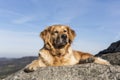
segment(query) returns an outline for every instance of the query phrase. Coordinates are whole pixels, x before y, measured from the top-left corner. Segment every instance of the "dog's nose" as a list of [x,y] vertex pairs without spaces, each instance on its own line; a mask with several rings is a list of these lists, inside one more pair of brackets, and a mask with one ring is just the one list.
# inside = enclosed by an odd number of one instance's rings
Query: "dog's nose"
[[66,39],[67,37],[67,35],[66,34],[63,34],[62,33],[61,38]]

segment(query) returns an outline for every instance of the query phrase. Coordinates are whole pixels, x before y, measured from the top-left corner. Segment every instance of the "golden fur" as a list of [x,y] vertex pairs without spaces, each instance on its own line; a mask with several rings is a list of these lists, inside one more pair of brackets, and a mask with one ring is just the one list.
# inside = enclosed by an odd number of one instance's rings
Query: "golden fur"
[[55,66],[56,66],[73,65],[82,63],[82,61],[84,61],[88,59],[92,59],[93,62],[96,63],[102,64],[109,65],[109,62],[103,59],[95,57],[91,54],[78,51],[72,50],[71,45],[71,44],[74,39],[76,35],[74,30],[72,30],[69,26],[61,25],[53,25],[51,26],[50,26],[43,31],[42,31],[40,35],[44,42],[44,45],[42,49],[40,49],[39,54],[39,56],[37,60],[35,60],[30,64],[26,66],[25,71],[33,71],[37,69],[38,67]]

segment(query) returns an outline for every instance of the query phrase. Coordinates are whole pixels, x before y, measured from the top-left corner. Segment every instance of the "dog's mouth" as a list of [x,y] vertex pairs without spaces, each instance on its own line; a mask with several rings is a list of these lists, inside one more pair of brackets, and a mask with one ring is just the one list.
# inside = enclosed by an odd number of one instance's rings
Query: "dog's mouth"
[[65,46],[68,42],[67,36],[66,35],[62,35],[62,36],[55,39],[53,45],[54,47],[59,49],[65,47]]

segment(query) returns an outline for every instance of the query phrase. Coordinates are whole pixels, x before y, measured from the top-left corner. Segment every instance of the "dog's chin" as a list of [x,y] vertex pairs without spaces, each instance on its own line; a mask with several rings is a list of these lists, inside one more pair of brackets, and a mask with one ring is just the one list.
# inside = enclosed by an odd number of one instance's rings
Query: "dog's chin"
[[56,49],[60,49],[65,47],[67,44],[67,42],[63,42],[61,43],[57,42],[59,43],[54,44],[54,46]]

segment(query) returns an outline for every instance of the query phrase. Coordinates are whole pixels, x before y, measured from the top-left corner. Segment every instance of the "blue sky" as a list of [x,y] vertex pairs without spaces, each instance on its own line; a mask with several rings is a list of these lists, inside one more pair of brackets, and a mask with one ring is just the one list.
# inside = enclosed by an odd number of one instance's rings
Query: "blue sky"
[[104,49],[108,47],[111,43],[115,41],[120,40],[120,0],[0,0],[0,57],[12,57],[33,56],[37,56],[38,54],[38,50],[43,46],[43,42],[42,41],[39,37],[39,33],[47,26],[55,24],[63,24],[70,25],[72,29],[76,31],[77,35],[72,46],[74,49],[86,52],[91,52],[89,53],[95,54]]

